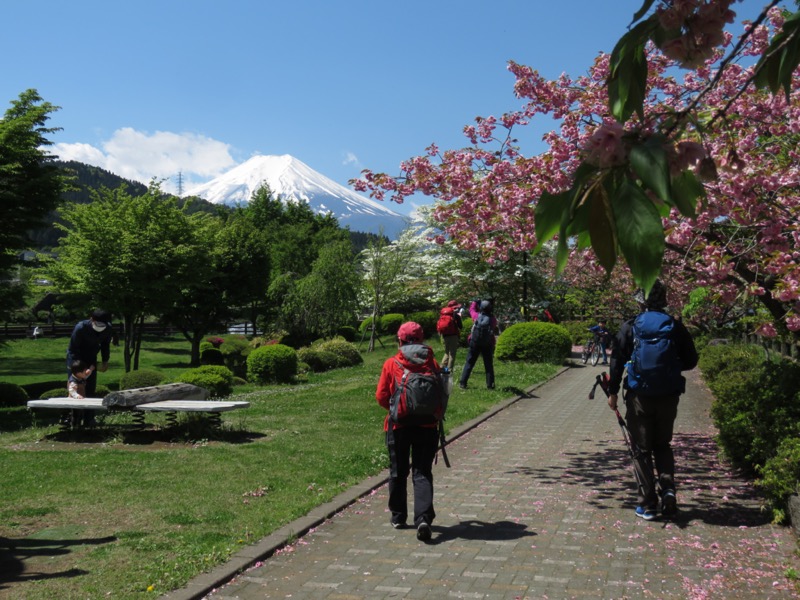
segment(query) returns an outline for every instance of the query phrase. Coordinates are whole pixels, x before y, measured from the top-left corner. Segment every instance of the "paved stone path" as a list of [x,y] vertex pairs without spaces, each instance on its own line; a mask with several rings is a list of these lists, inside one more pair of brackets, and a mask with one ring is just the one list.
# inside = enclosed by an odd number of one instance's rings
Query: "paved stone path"
[[[680,515],[673,521],[645,522],[634,515],[635,491],[627,453],[618,424],[601,391],[592,402],[586,396],[601,367],[579,367],[567,370],[455,440],[449,448],[451,470],[440,463],[434,468],[436,519],[430,544],[416,541],[414,529],[394,530],[389,525],[386,486],[379,487],[289,545],[206,596],[212,600],[277,598],[346,600],[394,598],[539,599],[593,598],[736,599],[800,598],[794,583],[783,576],[789,567],[800,571],[796,540],[790,528],[772,526],[751,486],[718,461],[709,415],[710,397],[696,372],[690,374],[687,394],[681,399],[675,444]],[[450,402],[458,402],[458,389]]]

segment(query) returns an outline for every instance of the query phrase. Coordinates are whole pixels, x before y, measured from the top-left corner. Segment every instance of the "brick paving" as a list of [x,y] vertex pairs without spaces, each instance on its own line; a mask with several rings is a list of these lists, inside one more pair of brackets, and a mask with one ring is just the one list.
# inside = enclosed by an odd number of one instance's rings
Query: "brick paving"
[[[249,600],[269,598],[349,600],[394,598],[535,599],[599,598],[741,599],[800,598],[796,585],[784,576],[789,567],[800,572],[796,539],[791,528],[771,525],[752,486],[719,462],[709,415],[710,396],[696,372],[690,374],[687,394],[681,400],[674,441],[680,514],[672,521],[645,522],[634,515],[635,490],[626,448],[618,425],[600,390],[592,402],[586,396],[601,367],[576,366],[534,389],[457,438],[449,448],[451,470],[441,462],[434,468],[436,517],[431,543],[417,542],[413,529],[395,530],[390,527],[385,484],[365,494],[380,478],[350,492],[355,502],[338,512],[327,507],[330,518],[317,518],[318,526],[265,560],[252,563],[275,539],[236,556],[230,564],[204,576],[168,598],[203,597],[216,579],[218,586],[204,597],[210,600]],[[298,522],[275,536],[309,528]]]

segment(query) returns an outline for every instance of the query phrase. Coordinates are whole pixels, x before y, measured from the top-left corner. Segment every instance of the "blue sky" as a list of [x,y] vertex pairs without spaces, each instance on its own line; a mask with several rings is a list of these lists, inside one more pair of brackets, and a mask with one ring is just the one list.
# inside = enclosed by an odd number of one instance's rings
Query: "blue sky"
[[[103,167],[122,176],[147,182],[153,177],[165,178],[164,188],[175,192],[178,170],[183,174],[185,189],[210,179],[256,154],[291,154],[328,177],[344,185],[364,168],[395,173],[401,160],[420,154],[434,141],[442,148],[465,146],[461,129],[479,115],[498,114],[519,107],[505,63],[510,60],[529,65],[551,79],[565,72],[576,77],[586,71],[599,51],[610,51],[643,0],[497,0],[493,2],[436,0],[392,2],[381,0],[225,0],[138,0],[134,2],[40,0],[5,2],[2,10],[4,25],[0,43],[0,100],[3,112],[22,91],[34,87],[46,101],[61,107],[49,123],[64,130],[52,136],[58,155]],[[733,5],[740,18],[755,18],[764,0],[749,0]],[[542,150],[537,134],[523,139],[528,154]]]

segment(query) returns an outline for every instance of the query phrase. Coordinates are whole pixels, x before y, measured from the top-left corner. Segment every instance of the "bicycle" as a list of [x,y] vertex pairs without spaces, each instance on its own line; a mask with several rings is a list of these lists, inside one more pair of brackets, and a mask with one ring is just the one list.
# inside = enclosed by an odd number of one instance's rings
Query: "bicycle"
[[596,366],[599,362],[602,351],[601,346],[595,335],[593,336],[584,344],[581,357],[583,364],[585,364],[591,359],[592,366]]

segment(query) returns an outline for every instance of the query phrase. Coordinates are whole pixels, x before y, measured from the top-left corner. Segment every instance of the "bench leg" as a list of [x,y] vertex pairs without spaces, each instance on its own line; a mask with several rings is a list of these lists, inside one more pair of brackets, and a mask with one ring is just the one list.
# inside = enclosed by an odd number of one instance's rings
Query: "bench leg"
[[177,428],[178,424],[178,419],[177,412],[166,412],[166,424],[167,428]]
[[222,429],[222,418],[220,412],[213,412],[209,414],[208,419],[210,423],[212,428],[217,429]]

